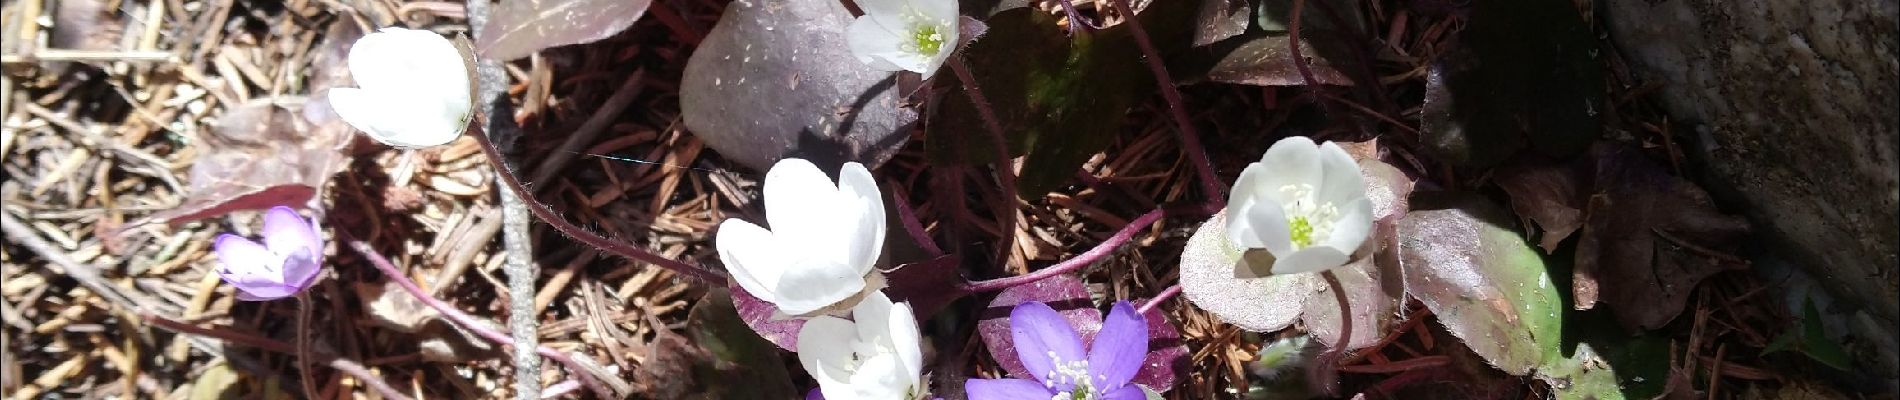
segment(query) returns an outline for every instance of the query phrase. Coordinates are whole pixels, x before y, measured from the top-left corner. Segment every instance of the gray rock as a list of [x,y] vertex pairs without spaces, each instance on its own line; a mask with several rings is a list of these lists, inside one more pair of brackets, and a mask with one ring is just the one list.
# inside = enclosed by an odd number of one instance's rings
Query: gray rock
[[[1712,192],[1743,207],[1774,250],[1796,260],[1848,306],[1873,316],[1864,335],[1892,336],[1900,319],[1900,270],[1900,163],[1896,163],[1896,122],[1900,61],[1896,61],[1896,0],[1607,0],[1602,9],[1612,38],[1640,78],[1665,84],[1659,94],[1675,120],[1696,125],[1701,140],[1683,152],[1698,159],[1699,173]],[[1884,349],[1877,364],[1892,374],[1892,349]]]

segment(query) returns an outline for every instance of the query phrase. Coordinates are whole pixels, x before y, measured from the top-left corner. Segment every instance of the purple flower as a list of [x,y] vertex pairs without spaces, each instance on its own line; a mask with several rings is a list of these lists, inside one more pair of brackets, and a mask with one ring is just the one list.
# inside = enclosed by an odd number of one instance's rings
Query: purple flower
[[1040,399],[1093,399],[1138,400],[1145,398],[1144,391],[1129,382],[1141,368],[1148,349],[1148,333],[1146,321],[1128,301],[1118,301],[1114,306],[1086,354],[1083,341],[1072,326],[1052,308],[1042,302],[1024,302],[1013,309],[1009,320],[1014,347],[1026,370],[1034,376],[1023,379],[971,379],[966,382],[966,390],[972,400]]
[[233,234],[221,234],[213,244],[221,265],[216,270],[222,279],[239,289],[238,300],[261,301],[278,299],[294,295],[312,284],[322,265],[324,244],[315,221],[305,219],[288,207],[276,206],[265,212],[262,232],[263,244]]

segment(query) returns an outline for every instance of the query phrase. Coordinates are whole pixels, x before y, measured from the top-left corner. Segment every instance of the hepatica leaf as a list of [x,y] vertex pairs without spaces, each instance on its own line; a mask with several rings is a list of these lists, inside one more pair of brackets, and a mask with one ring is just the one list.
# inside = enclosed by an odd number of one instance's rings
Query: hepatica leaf
[[1475,352],[1500,369],[1514,375],[1523,375],[1551,359],[1560,357],[1561,305],[1558,292],[1538,254],[1509,225],[1510,217],[1505,211],[1476,195],[1431,193],[1413,196],[1413,209],[1398,224],[1398,260],[1403,271],[1405,290],[1435,312],[1442,324]]
[[[1260,22],[1261,29],[1234,33],[1230,38],[1209,44],[1174,62],[1175,75],[1187,81],[1195,81],[1202,77],[1215,82],[1263,86],[1294,86],[1307,84],[1300,74],[1292,57],[1290,34],[1291,0],[1265,0],[1252,9],[1252,16]],[[1353,85],[1349,76],[1339,70],[1352,60],[1353,49],[1347,33],[1361,29],[1357,26],[1338,26],[1320,6],[1310,6],[1302,12],[1300,50],[1317,85]],[[1207,5],[1202,6],[1203,30],[1196,33],[1196,45],[1201,46],[1202,36],[1214,34],[1208,30],[1226,29],[1226,20],[1206,21],[1210,13],[1219,17],[1221,11],[1208,9]],[[1340,12],[1338,20],[1355,22],[1361,20],[1356,7],[1334,7],[1333,11]],[[1216,4],[1225,0],[1210,0]]]
[[778,160],[792,155],[812,161],[824,169],[834,169],[846,161],[858,161],[874,169],[903,145],[917,116],[913,110],[901,107],[896,74],[873,69],[852,57],[845,42],[845,29],[854,17],[837,1],[742,1],[729,4],[720,20],[689,59],[680,88],[682,115],[686,127],[722,156],[762,172]]
[[120,232],[150,221],[166,222],[175,226],[205,218],[220,216],[233,211],[263,209],[280,205],[300,206],[315,196],[334,174],[346,165],[350,159],[341,151],[351,142],[353,131],[339,120],[308,120],[305,115],[325,115],[309,110],[326,106],[299,98],[268,98],[255,100],[228,110],[199,142],[200,154],[189,170],[188,192],[181,206],[155,213],[147,219],[122,226]]
[[[1610,305],[1619,322],[1629,330],[1653,329],[1667,323],[1680,313],[1695,286],[1710,275],[1741,265],[1714,259],[1705,251],[1734,251],[1750,229],[1745,218],[1720,213],[1706,192],[1683,178],[1672,175],[1665,166],[1630,146],[1606,145],[1591,151],[1596,160],[1594,195],[1590,196],[1578,245],[1574,275],[1574,300],[1578,309],[1589,309],[1600,300]],[[1702,249],[1693,250],[1683,244]]]
[[649,7],[651,0],[506,0],[499,4],[487,27],[475,36],[476,51],[483,57],[504,61],[528,56],[545,48],[591,42],[610,37],[626,29],[639,19]]
[[1084,284],[1080,279],[1067,275],[1059,275],[1028,284],[1012,287],[1001,292],[981,312],[977,328],[989,352],[1010,375],[1015,377],[1030,376],[1016,353],[1010,328],[1010,314],[1016,305],[1026,302],[1044,302],[1055,310],[1074,327],[1085,343],[1091,342],[1101,328],[1101,312],[1096,309]]
[[735,308],[742,321],[762,338],[780,348],[790,351],[796,351],[797,334],[807,320],[785,318],[773,304],[760,299],[747,292],[734,281],[727,284]]
[[715,290],[706,294],[688,315],[690,334],[696,343],[707,350],[711,357],[711,365],[699,366],[701,375],[721,377],[717,379],[735,379],[727,382],[744,382],[744,384],[722,384],[717,380],[705,386],[719,398],[785,399],[798,397],[786,367],[775,345],[757,335],[744,323],[731,296]]

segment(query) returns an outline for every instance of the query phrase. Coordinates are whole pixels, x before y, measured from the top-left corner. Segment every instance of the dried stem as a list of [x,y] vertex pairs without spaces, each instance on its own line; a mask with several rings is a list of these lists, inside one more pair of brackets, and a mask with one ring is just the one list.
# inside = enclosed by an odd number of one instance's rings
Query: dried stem
[[1161,57],[1127,0],[1111,0],[1115,10],[1125,18],[1125,23],[1129,25],[1149,67],[1156,78],[1165,101],[1167,102],[1181,140],[1183,152],[1187,153],[1192,164],[1196,167],[1203,193],[1206,199],[1205,211],[1211,213],[1219,209],[1218,205],[1224,204],[1224,196],[1210,159],[1202,146],[1188,116],[1181,96],[1165,66]]
[[[347,243],[353,249],[364,256],[374,266],[412,296],[439,312],[455,323],[475,333],[483,338],[518,352],[509,336],[498,331],[493,327],[477,320],[472,316],[428,294],[367,243],[356,239],[349,239]],[[566,354],[545,346],[536,346],[535,353],[561,364],[568,369],[570,374],[577,378],[602,398],[614,398],[608,389],[588,374],[587,370]],[[520,374],[532,375],[533,371],[516,371]],[[517,296],[532,297],[526,294],[517,294]]]
[[1156,209],[1136,218],[1112,236],[1095,247],[1070,259],[1049,267],[1028,274],[996,279],[965,283],[963,290],[974,293],[981,292],[996,291],[1023,284],[1074,271],[1089,265],[1110,254],[1133,237],[1135,233],[1148,227],[1161,219],[1166,213],[1161,209]]

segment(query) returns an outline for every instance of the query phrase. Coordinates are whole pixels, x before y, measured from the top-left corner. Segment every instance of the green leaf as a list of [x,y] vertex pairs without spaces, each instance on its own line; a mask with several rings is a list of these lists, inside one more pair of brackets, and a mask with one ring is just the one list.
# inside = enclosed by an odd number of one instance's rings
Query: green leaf
[[1549,384],[1557,400],[1621,400],[1626,398],[1624,393],[1618,382],[1617,374],[1610,363],[1600,356],[1587,344],[1580,344],[1573,357],[1555,359],[1551,364],[1539,369],[1537,376]]
[[1409,213],[1398,223],[1399,262],[1403,272],[1405,290],[1435,312],[1448,331],[1462,339],[1476,353],[1505,372],[1522,376],[1549,360],[1560,358],[1562,302],[1540,255],[1524,241],[1522,234],[1508,227],[1513,217],[1481,196],[1449,193],[1415,193]]
[[1851,358],[1841,346],[1833,341],[1826,335],[1820,312],[1810,297],[1804,303],[1802,352],[1811,358],[1838,370],[1847,371],[1851,366]]

